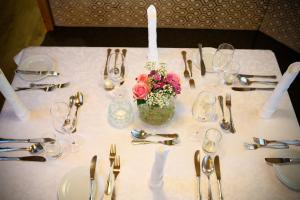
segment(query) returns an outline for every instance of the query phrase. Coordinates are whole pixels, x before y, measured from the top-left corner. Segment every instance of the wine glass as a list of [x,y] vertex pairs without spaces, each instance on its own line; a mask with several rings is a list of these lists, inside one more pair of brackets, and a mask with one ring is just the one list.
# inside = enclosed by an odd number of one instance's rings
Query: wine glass
[[60,133],[70,136],[69,141],[70,139],[70,148],[71,152],[76,152],[79,150],[80,144],[79,138],[73,133],[76,127],[75,128],[74,123],[65,123],[66,119],[70,116],[67,115],[70,113],[70,108],[68,104],[64,102],[56,102],[51,106],[50,111],[52,119],[52,123],[54,127],[55,130]]

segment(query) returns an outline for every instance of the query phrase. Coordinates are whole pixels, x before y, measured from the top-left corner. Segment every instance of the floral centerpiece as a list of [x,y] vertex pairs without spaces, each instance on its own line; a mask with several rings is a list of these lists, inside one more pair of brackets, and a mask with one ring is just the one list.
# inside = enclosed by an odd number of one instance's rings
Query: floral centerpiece
[[133,95],[137,103],[140,118],[145,122],[154,125],[159,125],[165,123],[173,117],[175,110],[175,106],[174,97],[181,92],[180,78],[177,74],[173,73],[168,73],[164,64],[160,64],[157,69],[155,62],[148,62],[145,67],[151,72],[148,74],[140,74],[136,79],[137,83],[133,86]]

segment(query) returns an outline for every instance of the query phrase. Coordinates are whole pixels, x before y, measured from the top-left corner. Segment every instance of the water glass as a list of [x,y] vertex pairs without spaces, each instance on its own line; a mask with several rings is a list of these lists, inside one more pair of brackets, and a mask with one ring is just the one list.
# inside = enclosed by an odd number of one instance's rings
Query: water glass
[[222,82],[227,85],[232,85],[237,79],[237,74],[238,74],[240,69],[240,65],[237,59],[231,59],[233,60],[226,65],[221,73],[222,73]]
[[212,128],[211,128],[207,130],[205,134],[202,146],[202,149],[207,153],[215,153],[217,150],[222,137],[221,132],[219,130]]
[[112,101],[109,106],[108,111],[108,120],[111,125],[117,128],[122,128],[127,126],[132,122],[133,118],[133,110],[132,106],[130,102],[126,97],[126,91],[120,89],[115,91],[113,100]]
[[214,55],[212,64],[213,66],[214,71],[219,72],[224,69],[225,66],[229,63],[230,63],[233,57],[234,52],[234,48],[231,44],[225,43],[223,43],[219,45],[217,50]]
[[195,119],[199,121],[204,122],[214,121],[217,119],[216,108],[216,98],[215,94],[212,93],[207,91],[203,91],[199,93],[196,99],[193,104],[192,109],[192,114]]
[[110,54],[108,62],[108,78],[116,85],[120,85],[120,84],[124,79],[124,75],[121,74],[121,72],[122,64],[124,68],[124,57],[122,53],[120,52],[118,53],[114,53]]

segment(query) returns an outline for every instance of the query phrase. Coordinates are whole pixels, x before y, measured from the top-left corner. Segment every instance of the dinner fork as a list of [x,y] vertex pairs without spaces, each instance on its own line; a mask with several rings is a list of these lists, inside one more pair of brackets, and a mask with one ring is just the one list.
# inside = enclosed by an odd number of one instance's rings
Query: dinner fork
[[116,145],[115,144],[111,144],[110,149],[109,159],[110,161],[110,166],[112,167],[114,163],[116,156]]
[[190,77],[189,73],[187,69],[186,58],[186,51],[182,51],[181,53],[184,61],[185,68],[184,72],[184,76],[185,78],[189,78]]
[[190,77],[189,82],[191,88],[195,88],[195,82],[193,78],[191,77],[193,76],[192,73],[192,62],[193,61],[189,60],[187,61],[190,73]]
[[244,143],[244,147],[249,150],[254,150],[260,148],[266,148],[281,149],[287,149],[290,147],[286,144],[282,143],[283,144],[279,143],[275,144],[264,145],[256,144]]
[[140,144],[150,144],[154,143],[157,144],[172,145],[178,144],[178,140],[176,139],[172,139],[174,140],[168,140],[158,141],[142,140],[132,140],[131,143],[135,145]]
[[232,120],[231,105],[231,96],[230,94],[226,94],[226,105],[229,111],[230,115],[230,127],[229,129],[231,133],[235,133],[236,131],[234,127],[233,120]]
[[300,145],[300,141],[298,140],[279,140],[281,141],[273,140],[268,140],[266,139],[253,137],[253,141],[258,144],[261,145],[267,145],[271,143],[285,144],[290,145],[294,145],[298,146]]
[[120,171],[120,156],[116,156],[114,160],[113,168],[113,172],[115,180],[116,180],[118,175],[119,175]]

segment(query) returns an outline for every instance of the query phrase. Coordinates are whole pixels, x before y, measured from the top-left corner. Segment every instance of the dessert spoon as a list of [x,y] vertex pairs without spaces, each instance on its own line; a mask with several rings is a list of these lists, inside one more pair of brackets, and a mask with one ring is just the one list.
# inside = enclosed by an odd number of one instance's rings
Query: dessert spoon
[[177,138],[179,137],[178,134],[174,133],[175,134],[161,134],[147,133],[146,131],[142,130],[137,130],[135,129],[131,131],[131,135],[135,138],[140,139],[144,139],[150,136],[158,136],[172,138]]
[[35,144],[30,145],[32,146],[26,147],[17,148],[7,147],[0,147],[0,152],[4,152],[19,151],[27,151],[33,154],[39,153],[40,152],[44,150],[44,149],[41,143],[37,143]]
[[206,174],[207,177],[209,182],[208,189],[208,200],[212,200],[211,186],[210,181],[210,176],[214,171],[214,164],[212,159],[211,156],[207,155],[203,158],[202,163],[202,170],[204,174]]

